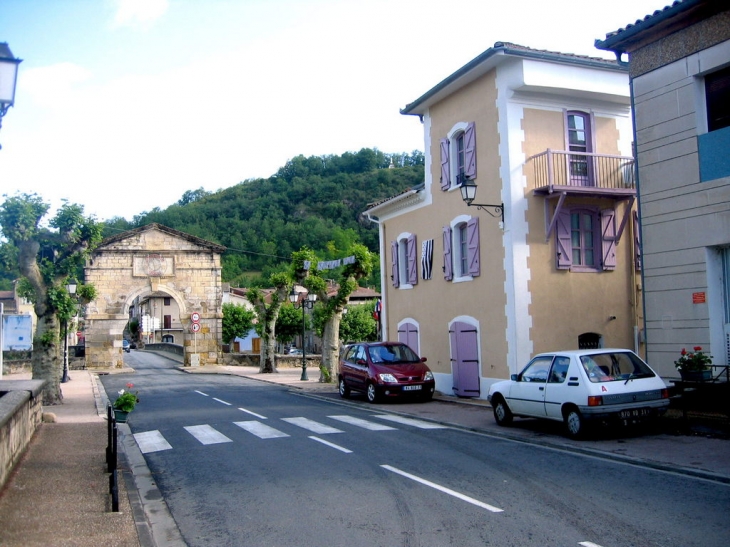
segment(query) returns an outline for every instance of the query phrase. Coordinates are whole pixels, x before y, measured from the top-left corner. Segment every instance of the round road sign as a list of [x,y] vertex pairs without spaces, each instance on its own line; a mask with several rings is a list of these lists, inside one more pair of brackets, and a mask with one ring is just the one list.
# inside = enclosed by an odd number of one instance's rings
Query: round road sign
[[191,321],[194,323],[199,323],[200,319],[200,314],[197,312],[193,312],[191,315]]
[[190,328],[191,332],[196,333],[200,331],[201,329],[201,325],[198,323],[192,323]]

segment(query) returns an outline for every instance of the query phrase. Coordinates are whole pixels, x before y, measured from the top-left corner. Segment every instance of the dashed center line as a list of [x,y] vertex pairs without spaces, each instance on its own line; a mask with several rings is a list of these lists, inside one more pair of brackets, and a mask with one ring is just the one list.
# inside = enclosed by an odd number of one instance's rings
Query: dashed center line
[[231,403],[225,401],[215,397],[212,399],[223,404],[228,405],[226,406],[231,406]]
[[350,450],[335,444],[319,438],[314,436],[309,436],[310,439],[314,440],[332,448],[334,448],[342,452],[347,453],[352,453],[352,451]]

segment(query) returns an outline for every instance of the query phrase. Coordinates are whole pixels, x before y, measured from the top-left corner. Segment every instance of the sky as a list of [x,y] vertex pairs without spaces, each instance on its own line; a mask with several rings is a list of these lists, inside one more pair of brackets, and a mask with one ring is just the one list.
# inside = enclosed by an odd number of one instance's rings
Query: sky
[[0,42],[6,42],[20,63],[15,104],[3,119],[0,134],[0,195],[38,194],[55,210],[63,201],[83,205],[85,213],[105,221],[119,216],[131,221],[135,215],[176,203],[187,190],[217,191],[250,179],[271,177],[294,156],[338,155],[373,147],[387,154],[424,150],[423,129],[417,117],[401,115],[399,111],[498,41],[559,52],[614,58],[612,53],[595,49],[593,42],[668,5],[670,0],[551,0],[269,0],[0,0]]

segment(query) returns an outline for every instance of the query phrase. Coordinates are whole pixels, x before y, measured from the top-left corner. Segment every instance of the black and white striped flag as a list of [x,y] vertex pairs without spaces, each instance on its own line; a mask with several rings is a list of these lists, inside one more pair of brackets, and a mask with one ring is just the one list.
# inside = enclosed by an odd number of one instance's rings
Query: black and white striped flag
[[422,275],[423,280],[430,280],[432,275],[433,256],[433,252],[434,240],[432,239],[422,241],[421,267]]

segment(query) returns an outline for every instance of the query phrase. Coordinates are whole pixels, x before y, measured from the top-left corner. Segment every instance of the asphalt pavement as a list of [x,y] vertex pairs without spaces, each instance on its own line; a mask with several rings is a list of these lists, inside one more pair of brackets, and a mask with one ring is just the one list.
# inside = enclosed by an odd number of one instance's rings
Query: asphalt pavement
[[[96,372],[71,370],[71,381],[63,385],[64,404],[43,409],[47,420],[40,426],[23,458],[0,493],[0,547],[88,547],[101,545],[155,547],[181,547],[185,545],[126,424],[119,424],[120,470],[119,512],[112,512],[105,452],[107,444],[106,394]],[[650,429],[603,431],[584,440],[572,441],[562,434],[561,424],[516,419],[511,428],[496,426],[487,402],[437,395],[432,402],[391,402],[379,405],[379,410],[416,417],[480,434],[577,453],[582,453],[644,467],[730,484],[730,442],[722,429],[705,424],[693,429],[680,414],[669,415],[660,426]],[[368,405],[364,398],[355,394],[349,402],[340,399],[335,385],[319,383],[319,370],[308,370],[309,381],[301,381],[301,368],[280,368],[278,373],[260,374],[257,368],[230,366],[179,367],[189,374],[229,374],[287,386],[298,395],[325,399],[335,404]],[[3,376],[4,381],[30,379],[30,372]],[[98,373],[133,372],[130,368]]]

